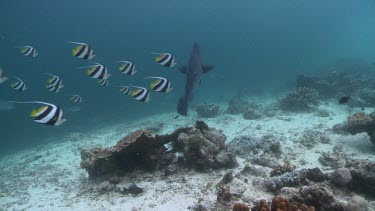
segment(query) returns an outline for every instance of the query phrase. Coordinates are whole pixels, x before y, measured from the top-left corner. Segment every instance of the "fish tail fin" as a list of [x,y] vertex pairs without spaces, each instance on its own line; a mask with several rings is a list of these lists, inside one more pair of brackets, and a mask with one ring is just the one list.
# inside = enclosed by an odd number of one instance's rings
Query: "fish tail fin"
[[182,96],[179,100],[177,108],[177,112],[181,115],[183,116],[187,116],[188,110],[188,100],[186,96]]

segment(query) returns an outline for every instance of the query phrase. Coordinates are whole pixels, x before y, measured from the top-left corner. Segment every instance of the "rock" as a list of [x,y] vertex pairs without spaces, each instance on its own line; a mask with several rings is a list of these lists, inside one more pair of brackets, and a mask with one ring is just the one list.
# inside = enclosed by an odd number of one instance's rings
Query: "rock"
[[357,195],[351,197],[350,201],[349,201],[345,210],[346,211],[370,211],[369,204],[365,199]]
[[237,161],[235,157],[232,153],[225,152],[221,151],[223,152],[219,152],[217,155],[216,154],[214,159],[215,161],[215,165],[213,166],[220,168],[231,168],[237,166]]
[[330,139],[324,132],[312,130],[305,130],[302,135],[303,136],[299,139],[299,143],[306,147],[306,148],[311,149],[318,143],[330,143]]
[[228,171],[223,177],[219,183],[220,184],[227,184],[233,181],[234,177],[234,172],[232,171]]
[[212,104],[203,104],[195,107],[195,110],[200,117],[207,118],[211,118],[217,116],[219,113],[219,106]]
[[307,171],[306,178],[311,181],[316,182],[321,182],[326,180],[327,178],[327,176],[317,167],[312,169],[307,169]]
[[136,185],[134,184],[128,187],[129,188],[124,189],[124,192],[123,193],[127,194],[138,195],[144,192],[144,190]]
[[119,177],[111,177],[107,180],[112,184],[119,184],[121,182],[121,178]]
[[299,188],[298,193],[292,192],[292,195],[286,194],[286,197],[291,201],[299,203],[307,204],[313,206],[319,210],[339,211],[343,211],[345,207],[345,205],[335,199],[334,195],[329,187],[327,187],[319,185],[312,185],[308,186],[303,186]]
[[249,107],[250,109],[250,104],[247,100],[242,97],[233,97],[229,102],[229,106],[227,110],[228,113],[233,114],[237,114],[244,113]]
[[318,110],[316,115],[319,117],[330,117],[330,113],[328,111],[319,109],[320,110]]
[[254,110],[248,109],[243,113],[243,118],[247,120],[253,120],[258,119],[262,116],[261,115],[256,113]]
[[175,165],[169,165],[165,168],[164,173],[165,174],[163,175],[168,176],[175,174],[177,171],[177,166]]
[[350,187],[352,190],[361,193],[367,194],[373,197],[375,197],[375,162],[368,160],[348,160],[348,162],[346,168],[349,168],[350,172],[351,172],[352,180]]
[[331,181],[335,184],[341,186],[345,186],[350,183],[352,179],[350,171],[348,168],[338,168],[340,169],[336,169],[331,176]]
[[105,181],[101,183],[100,183],[98,187],[97,186],[97,191],[102,194],[106,192],[108,192],[114,189],[115,186],[111,184],[110,183],[109,181]]
[[254,166],[255,165],[247,164],[246,164],[244,168],[241,170],[240,174],[245,176],[249,176],[266,177],[267,175],[267,173],[263,168]]
[[346,163],[346,161],[343,154],[337,151],[332,153],[330,152],[322,152],[322,153],[318,160],[319,160],[320,163],[325,166],[329,166],[335,168],[340,168],[345,167]]

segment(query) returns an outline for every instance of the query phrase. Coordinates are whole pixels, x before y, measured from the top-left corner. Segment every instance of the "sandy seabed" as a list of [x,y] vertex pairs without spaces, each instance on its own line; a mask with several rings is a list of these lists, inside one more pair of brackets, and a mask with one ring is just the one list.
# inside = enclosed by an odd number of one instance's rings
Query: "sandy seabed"
[[[207,184],[211,182],[218,183],[227,170],[216,170],[210,173],[200,173],[193,170],[188,170],[166,177],[160,171],[150,172],[135,171],[131,173],[118,185],[126,187],[133,184],[143,188],[144,193],[136,196],[126,195],[116,192],[109,192],[101,194],[93,190],[87,172],[80,167],[80,150],[84,148],[91,148],[95,146],[109,147],[115,144],[124,136],[136,130],[149,127],[159,123],[165,123],[160,134],[173,132],[176,128],[194,125],[197,119],[203,120],[211,127],[222,130],[227,137],[228,144],[235,137],[241,135],[248,135],[258,137],[268,134],[272,134],[285,137],[282,146],[295,149],[297,168],[305,168],[318,167],[325,171],[332,171],[323,166],[318,160],[321,153],[331,151],[336,146],[342,146],[345,153],[359,159],[370,159],[375,160],[375,148],[365,133],[352,136],[334,134],[331,130],[335,124],[344,122],[349,114],[354,112],[356,108],[351,108],[333,102],[320,105],[318,109],[323,109],[329,112],[329,117],[318,117],[315,112],[305,113],[290,113],[284,112],[273,117],[265,117],[255,120],[246,120],[240,115],[227,114],[223,112],[227,107],[226,103],[218,104],[221,109],[221,114],[213,118],[199,118],[193,110],[187,118],[181,117],[174,119],[175,113],[166,113],[142,119],[138,121],[109,126],[98,131],[68,134],[63,140],[35,147],[9,155],[0,158],[0,210],[186,210],[196,204],[198,200],[215,201],[217,193],[213,190],[207,190]],[[328,144],[318,143],[311,149],[299,149],[294,138],[307,129],[326,131],[332,141]],[[249,186],[249,191],[256,197],[270,199],[274,195]],[[244,168],[245,160],[238,157],[239,166],[234,169],[235,174]],[[273,101],[261,99],[255,99],[258,103],[269,104]],[[375,201],[369,201],[373,210],[375,210]],[[369,107],[367,112],[373,112]],[[300,160],[305,160],[301,165]]]

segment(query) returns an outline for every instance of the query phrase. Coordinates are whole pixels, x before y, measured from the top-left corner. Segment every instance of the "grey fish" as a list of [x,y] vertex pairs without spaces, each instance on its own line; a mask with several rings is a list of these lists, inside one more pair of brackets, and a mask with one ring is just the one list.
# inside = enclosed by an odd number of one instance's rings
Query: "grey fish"
[[0,70],[0,84],[7,80],[8,78],[4,73],[1,67]]
[[179,69],[182,73],[186,74],[185,95],[180,98],[178,103],[177,110],[177,111],[180,115],[187,116],[188,112],[188,102],[192,100],[193,95],[196,90],[198,86],[201,82],[201,78],[203,74],[209,72],[214,67],[211,65],[203,65],[201,59],[199,47],[197,43],[194,43],[193,49],[192,49],[189,60],[187,65],[180,68]]

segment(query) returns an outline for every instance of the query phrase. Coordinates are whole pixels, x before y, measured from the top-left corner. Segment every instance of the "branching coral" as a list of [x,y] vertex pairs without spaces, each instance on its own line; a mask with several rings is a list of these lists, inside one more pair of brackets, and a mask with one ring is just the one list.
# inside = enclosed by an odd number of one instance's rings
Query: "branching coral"
[[295,90],[288,93],[288,94],[285,98],[281,99],[280,104],[281,109],[291,111],[300,111],[309,110],[312,106],[316,106],[319,105],[319,95],[318,91],[312,88],[304,87],[300,87]]

